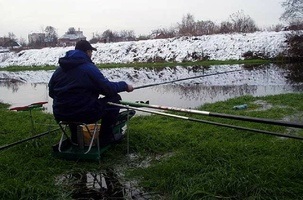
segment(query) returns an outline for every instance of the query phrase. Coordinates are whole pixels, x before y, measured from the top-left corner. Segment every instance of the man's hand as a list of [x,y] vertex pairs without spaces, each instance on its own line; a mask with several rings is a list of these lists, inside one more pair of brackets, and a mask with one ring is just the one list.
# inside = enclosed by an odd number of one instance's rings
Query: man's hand
[[127,92],[132,92],[134,90],[133,86],[128,84],[127,88]]

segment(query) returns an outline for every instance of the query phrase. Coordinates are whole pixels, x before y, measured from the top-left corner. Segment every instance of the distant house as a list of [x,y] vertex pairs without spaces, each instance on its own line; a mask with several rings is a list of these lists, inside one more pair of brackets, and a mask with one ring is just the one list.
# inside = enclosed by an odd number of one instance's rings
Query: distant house
[[0,46],[4,47],[4,44],[9,41],[10,41],[10,38],[6,37],[0,37]]
[[21,47],[21,45],[13,39],[6,37],[0,37],[0,53],[4,52],[8,52],[8,51],[13,49],[17,49]]
[[74,28],[69,28],[69,29],[63,36],[59,38],[59,45],[62,46],[73,46],[75,45],[77,41],[84,40],[86,40],[86,38],[83,34],[83,31],[79,31],[81,30],[79,28],[77,32]]
[[44,43],[45,39],[45,33],[32,33],[28,35],[28,38],[29,44]]
[[21,45],[17,42],[15,40],[11,40],[7,42],[4,44],[4,48],[5,47],[13,49],[17,49],[21,47]]
[[3,53],[10,52],[9,48],[4,47],[0,45],[0,53]]

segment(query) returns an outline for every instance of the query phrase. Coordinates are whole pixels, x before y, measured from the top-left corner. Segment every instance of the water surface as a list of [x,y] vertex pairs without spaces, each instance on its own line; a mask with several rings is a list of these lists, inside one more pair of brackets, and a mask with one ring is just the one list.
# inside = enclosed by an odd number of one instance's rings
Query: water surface
[[[303,75],[301,64],[293,65],[284,65],[280,66],[272,64],[259,66],[245,66],[243,65],[232,68],[242,70],[238,72],[222,74],[205,77],[178,82],[144,88],[136,90],[130,93],[124,92],[120,93],[124,101],[145,101],[149,100],[151,104],[156,104],[160,105],[187,108],[194,108],[207,103],[211,103],[245,95],[261,96],[295,92],[302,92]],[[8,79],[0,82],[0,101],[11,104],[12,107],[17,106],[23,106],[42,101],[49,102],[45,106],[47,112],[52,112],[52,100],[48,95],[48,90],[47,83],[25,83]],[[174,79],[173,75],[178,72],[169,72],[173,74],[164,76],[163,74],[167,74],[170,69],[165,68],[158,71],[153,71],[152,74],[148,70],[141,72],[140,76],[133,74],[126,74],[132,79],[126,80],[137,86],[136,84],[142,85],[142,75],[147,74],[144,78],[144,84],[148,84],[157,82],[161,83],[167,81],[168,77]],[[187,77],[201,75],[201,72],[207,74],[216,67],[207,68],[197,67],[190,67],[182,72],[182,78]],[[139,78],[134,80],[136,76]],[[127,79],[124,76],[123,80]]]

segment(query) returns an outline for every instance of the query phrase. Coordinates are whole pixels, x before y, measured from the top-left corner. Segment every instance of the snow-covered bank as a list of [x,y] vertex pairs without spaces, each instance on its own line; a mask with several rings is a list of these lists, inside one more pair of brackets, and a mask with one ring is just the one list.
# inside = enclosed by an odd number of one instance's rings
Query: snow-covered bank
[[[231,34],[209,35],[194,37],[185,37],[166,39],[151,40],[132,42],[108,43],[100,43],[93,45],[98,49],[93,55],[93,60],[96,64],[101,63],[122,63],[139,62],[160,61],[158,60],[179,62],[186,61],[194,61],[196,58],[207,57],[212,60],[223,60],[236,59],[234,60],[244,59],[243,54],[249,51],[261,54],[271,58],[283,53],[287,49],[286,38],[286,34],[290,32],[259,32],[247,34]],[[58,47],[54,48],[45,48],[41,49],[25,50],[18,53],[0,53],[0,67],[13,65],[24,66],[47,65],[57,65],[58,59],[64,55],[66,51],[74,48],[72,47]]]

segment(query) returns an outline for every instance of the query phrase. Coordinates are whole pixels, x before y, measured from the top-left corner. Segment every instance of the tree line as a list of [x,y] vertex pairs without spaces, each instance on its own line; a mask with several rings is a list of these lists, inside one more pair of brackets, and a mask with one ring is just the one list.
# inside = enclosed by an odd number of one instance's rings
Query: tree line
[[[250,33],[260,31],[260,29],[249,15],[245,15],[243,11],[238,11],[238,12],[231,14],[227,20],[217,24],[210,20],[198,20],[196,21],[193,15],[189,13],[184,16],[180,22],[173,26],[168,28],[163,28],[152,30],[150,35],[142,35],[136,36],[134,31],[132,30],[113,31],[109,29],[100,34],[95,32],[89,41],[92,43],[102,42],[106,43],[110,42],[131,41],[151,39],[159,39],[176,37],[187,36],[198,36],[216,34],[246,33]],[[293,30],[303,30],[303,0],[285,0],[281,5],[285,10],[279,19],[288,23],[287,27],[281,24],[277,24],[267,28],[266,30],[272,31]],[[27,44],[22,37],[19,41],[22,46],[35,47],[54,46],[58,45],[58,40],[59,38],[55,28],[52,26],[48,26],[44,29],[45,39],[30,41]],[[17,41],[16,37],[13,33],[9,33],[10,40]],[[73,28],[69,28],[68,33],[76,30]]]
[[[249,15],[245,15],[243,11],[238,11],[238,12],[231,14],[227,20],[217,24],[210,20],[205,21],[201,20],[196,21],[193,15],[189,13],[184,16],[183,17],[181,22],[169,28],[164,28],[152,30],[150,35],[146,36],[142,35],[136,37],[134,31],[126,31],[116,32],[111,30],[107,30],[100,34],[94,34],[94,37],[89,41],[93,43],[100,42],[111,42],[128,41],[150,39],[160,39],[176,37],[187,36],[198,36],[216,34],[244,33],[250,33],[260,31],[260,29],[255,22]],[[285,0],[281,5],[286,9],[280,18],[280,20],[287,22],[289,26],[285,26],[281,24],[273,25],[271,27],[267,27],[268,32],[269,31],[296,30],[303,30],[303,0]]]

